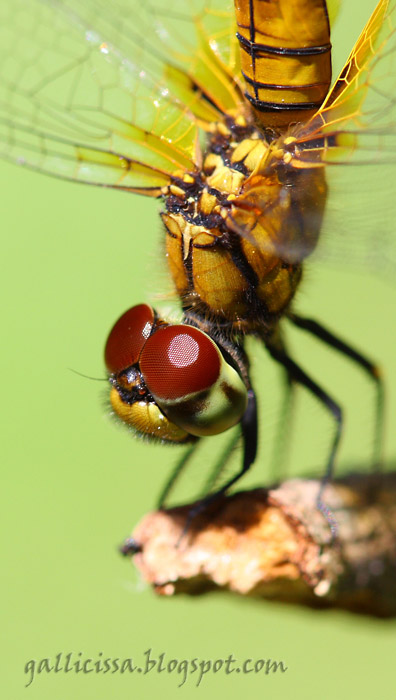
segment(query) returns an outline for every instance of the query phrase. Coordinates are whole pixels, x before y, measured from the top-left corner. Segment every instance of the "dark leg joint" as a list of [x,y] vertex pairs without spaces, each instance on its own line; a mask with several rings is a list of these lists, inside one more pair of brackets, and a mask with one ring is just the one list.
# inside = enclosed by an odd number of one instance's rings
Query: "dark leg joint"
[[335,431],[328,458],[325,473],[323,476],[317,499],[317,507],[325,516],[331,530],[333,537],[335,537],[336,529],[335,521],[329,510],[323,502],[322,497],[325,486],[331,480],[334,473],[335,460],[342,434],[343,420],[342,410],[339,404],[324,390],[313,380],[307,375],[303,369],[288,356],[284,350],[269,345],[267,347],[272,357],[286,369],[292,379],[308,389],[322,404],[326,408],[330,411],[335,423]]

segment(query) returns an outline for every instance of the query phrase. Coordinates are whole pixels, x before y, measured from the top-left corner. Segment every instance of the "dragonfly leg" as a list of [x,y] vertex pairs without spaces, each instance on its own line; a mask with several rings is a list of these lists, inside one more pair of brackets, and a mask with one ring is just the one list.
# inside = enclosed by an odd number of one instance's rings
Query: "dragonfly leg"
[[234,449],[240,440],[240,431],[235,429],[232,437],[225,446],[210,474],[201,492],[201,497],[203,498],[215,488],[223,472]]
[[271,457],[269,461],[270,465],[269,482],[274,483],[284,480],[288,470],[289,456],[289,452],[291,441],[290,439],[285,440],[285,433],[288,437],[292,433],[294,393],[295,384],[289,372],[285,371],[282,380],[283,396],[276,427]]
[[[213,493],[205,497],[190,509],[186,521],[180,540],[187,534],[193,520],[217,500],[247,472],[253,463],[255,459],[257,451],[258,429],[257,424],[257,405],[254,391],[251,387],[248,391],[248,402],[247,407],[241,422],[241,427],[244,449],[243,460],[241,469],[219,489]],[[229,444],[232,448],[235,442],[234,436]],[[231,450],[227,450],[227,459]]]
[[376,405],[374,433],[373,456],[372,460],[373,466],[377,469],[382,465],[382,454],[384,434],[385,390],[383,378],[380,370],[378,366],[354,348],[336,336],[330,331],[314,320],[302,317],[291,312],[288,317],[291,322],[298,327],[310,333],[328,345],[352,360],[364,370],[375,383],[376,399]]
[[189,447],[184,453],[182,457],[178,462],[173,470],[171,475],[165,484],[161,492],[157,502],[157,506],[158,510],[164,509],[166,507],[165,503],[175,485],[188,463],[196,448],[198,444],[198,439],[189,446]]
[[293,360],[289,356],[282,347],[267,344],[267,348],[272,357],[286,369],[291,379],[305,387],[315,396],[330,413],[335,423],[335,430],[325,473],[322,478],[317,500],[317,506],[325,515],[333,532],[334,532],[334,525],[331,521],[332,519],[327,508],[323,502],[322,497],[325,486],[331,480],[334,473],[334,466],[336,456],[342,433],[343,422],[342,411],[340,406],[325,390],[306,374],[304,370]]

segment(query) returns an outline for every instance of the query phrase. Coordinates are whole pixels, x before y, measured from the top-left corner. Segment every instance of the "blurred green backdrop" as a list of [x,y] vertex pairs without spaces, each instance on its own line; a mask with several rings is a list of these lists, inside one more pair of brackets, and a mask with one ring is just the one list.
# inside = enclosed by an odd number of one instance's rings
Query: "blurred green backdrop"
[[[148,648],[156,658],[164,651],[166,659],[269,658],[284,662],[288,672],[269,675],[207,674],[198,689],[208,698],[216,695],[282,698],[394,697],[395,624],[336,612],[321,612],[222,595],[197,598],[158,599],[140,582],[133,568],[117,554],[117,546],[145,512],[152,508],[157,494],[176,457],[176,450],[142,444],[111,423],[104,402],[105,388],[71,373],[68,367],[95,377],[103,377],[102,348],[108,329],[127,306],[149,299],[166,286],[165,279],[151,272],[161,268],[161,228],[155,203],[124,194],[65,183],[0,163],[2,239],[2,288],[3,448],[3,587],[1,599],[3,612],[2,683],[7,698],[87,698],[172,697],[182,679],[175,673],[123,674],[41,673],[26,690],[25,662],[73,652],[97,660],[100,652],[109,657],[132,657],[140,664]],[[298,300],[299,312],[315,316],[379,360],[386,372],[389,383],[387,457],[396,456],[394,422],[396,393],[395,324],[396,288],[364,275],[312,266]],[[358,370],[297,332],[290,337],[298,358],[347,406],[349,420],[340,467],[360,462],[368,455],[371,388]],[[310,398],[298,395],[297,418],[289,468],[293,474],[310,470],[325,451],[331,427]],[[340,67],[374,2],[345,0],[334,34],[336,68]],[[255,349],[255,384],[264,395],[262,452],[273,428],[272,403],[277,404],[276,373],[263,352]],[[196,696],[196,674],[187,679],[180,692],[186,697]],[[252,478],[255,483],[266,483],[266,471],[259,461]],[[321,435],[319,446],[310,454],[312,433]]]

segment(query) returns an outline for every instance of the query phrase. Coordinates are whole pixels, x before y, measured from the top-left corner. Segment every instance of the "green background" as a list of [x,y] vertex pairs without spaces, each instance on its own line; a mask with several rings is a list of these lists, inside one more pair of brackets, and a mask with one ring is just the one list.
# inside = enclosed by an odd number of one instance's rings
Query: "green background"
[[[118,555],[117,546],[155,502],[156,495],[176,458],[177,450],[142,444],[110,421],[105,403],[106,385],[88,381],[69,371],[68,367],[95,377],[103,377],[102,348],[107,332],[118,315],[128,306],[152,298],[167,285],[162,270],[162,233],[154,202],[115,192],[68,184],[0,163],[2,242],[2,317],[3,447],[2,532],[4,540],[2,562],[2,684],[7,698],[87,698],[173,697],[182,678],[175,674],[42,674],[25,690],[24,664],[30,660],[82,652],[84,657],[131,657],[140,664],[148,647],[156,658],[164,651],[167,660],[227,658],[231,652],[237,660],[267,658],[285,662],[287,673],[270,675],[207,674],[197,691],[195,673],[178,692],[187,698],[197,694],[280,698],[395,697],[395,624],[333,611],[322,612],[219,594],[198,598],[159,599],[141,583],[132,566]],[[385,368],[389,384],[387,458],[396,455],[394,421],[396,396],[395,321],[396,288],[366,274],[312,266],[298,299],[298,310],[318,318],[376,358]],[[370,387],[357,369],[299,333],[292,333],[291,344],[301,362],[347,407],[348,421],[341,466],[361,463],[367,456],[370,424]],[[311,399],[298,395],[297,423],[290,461],[292,473],[301,473],[322,462],[331,426]],[[265,397],[263,451],[272,429],[271,408],[279,404],[275,371],[263,352],[253,348],[255,384]],[[339,67],[373,3],[347,0],[334,36]],[[255,467],[255,483],[266,483],[265,459]],[[320,434],[319,447],[311,445],[310,435]],[[381,207],[375,194],[371,207]],[[348,206],[346,193],[340,208]]]

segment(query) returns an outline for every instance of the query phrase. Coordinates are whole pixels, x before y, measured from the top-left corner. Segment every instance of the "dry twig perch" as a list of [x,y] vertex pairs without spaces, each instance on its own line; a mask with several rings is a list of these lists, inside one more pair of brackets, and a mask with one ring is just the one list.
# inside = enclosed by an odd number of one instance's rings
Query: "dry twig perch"
[[180,593],[198,594],[210,589],[225,589],[241,594],[311,605],[340,607],[355,611],[384,616],[396,616],[396,472],[380,476],[354,475],[341,479],[326,487],[324,499],[334,516],[338,527],[336,539],[332,537],[328,522],[315,506],[320,482],[312,480],[290,480],[271,490],[258,489],[234,494],[224,498],[214,511],[198,516],[185,536],[180,539],[191,504],[146,515],[123,546],[123,552],[131,555],[144,580],[152,585],[158,594],[169,595]]

